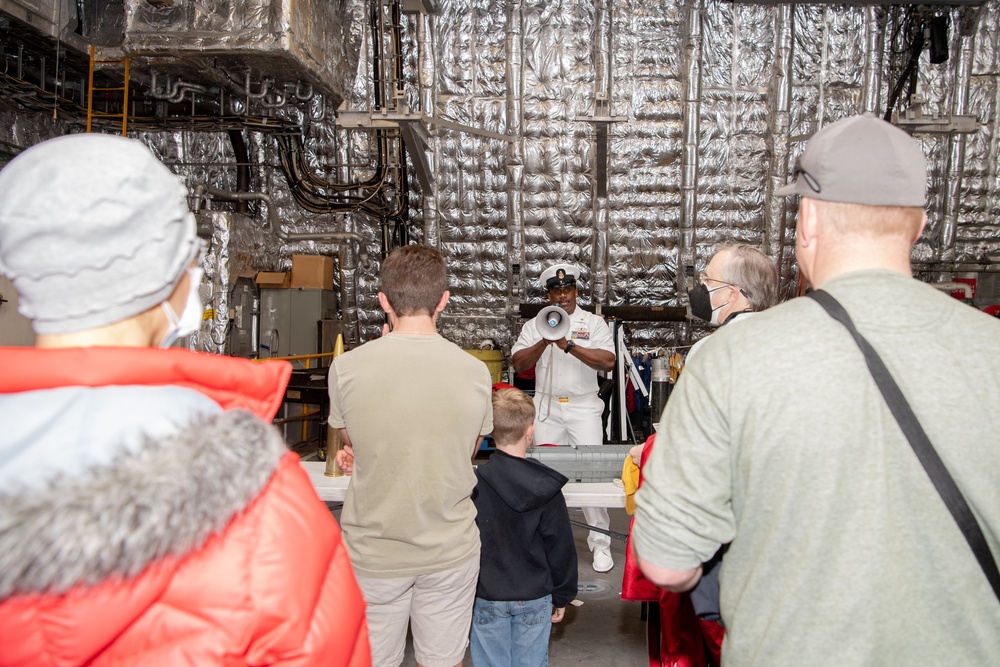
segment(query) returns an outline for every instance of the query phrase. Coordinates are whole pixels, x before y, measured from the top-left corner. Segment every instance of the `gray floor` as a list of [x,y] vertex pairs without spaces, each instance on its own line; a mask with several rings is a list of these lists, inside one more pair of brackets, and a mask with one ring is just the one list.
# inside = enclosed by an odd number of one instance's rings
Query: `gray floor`
[[[612,539],[612,553],[616,565],[610,572],[600,574],[593,571],[586,539],[588,531],[574,527],[580,564],[578,601],[583,605],[568,607],[564,620],[553,627],[550,643],[550,665],[554,667],[573,665],[591,665],[605,667],[644,667],[649,664],[646,655],[645,624],[640,617],[641,611],[639,603],[620,601],[620,595],[626,543]],[[610,510],[612,531],[627,533],[628,517],[623,509]],[[402,667],[415,667],[412,648],[408,643]],[[583,522],[582,509],[570,509],[571,520]],[[462,665],[473,665],[467,654]]]

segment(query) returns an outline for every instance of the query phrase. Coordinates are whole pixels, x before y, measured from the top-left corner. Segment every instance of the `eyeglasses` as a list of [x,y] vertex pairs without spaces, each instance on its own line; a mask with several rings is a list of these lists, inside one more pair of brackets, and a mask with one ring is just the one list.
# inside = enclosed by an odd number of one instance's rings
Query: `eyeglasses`
[[821,187],[818,181],[808,172],[801,168],[800,164],[796,164],[794,171],[794,175],[797,180],[800,176],[812,190],[817,193],[821,193]]
[[[704,274],[700,274],[695,278],[707,288],[710,293],[726,287],[732,287],[739,291],[743,296],[749,299],[749,297],[744,289],[732,283],[723,280],[710,277]],[[718,287],[712,287],[705,283],[708,282],[718,283]]]
[[[719,279],[713,278],[704,274],[699,274],[696,279],[703,284],[707,282],[719,283],[723,286],[732,286],[732,284],[726,281]],[[706,288],[710,286],[706,284]]]

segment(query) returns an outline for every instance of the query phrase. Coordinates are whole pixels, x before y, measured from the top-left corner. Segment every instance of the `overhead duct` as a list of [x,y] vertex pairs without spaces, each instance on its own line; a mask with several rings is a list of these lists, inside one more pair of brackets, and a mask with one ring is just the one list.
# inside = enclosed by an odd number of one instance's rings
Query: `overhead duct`
[[312,2],[305,0],[249,0],[238,2],[205,0],[201,2],[152,3],[147,0],[125,0],[126,19],[123,48],[133,59],[143,58],[154,71],[158,68],[175,78],[168,85],[177,86],[177,77],[184,77],[196,84],[212,84],[225,90],[232,96],[274,108],[294,100],[302,101],[317,92],[326,95],[336,104],[344,98],[356,71],[359,41],[351,37],[347,0]]
[[78,18],[76,0],[0,0],[0,11],[45,35],[62,41],[82,52],[86,46],[83,40],[72,32],[77,28]]

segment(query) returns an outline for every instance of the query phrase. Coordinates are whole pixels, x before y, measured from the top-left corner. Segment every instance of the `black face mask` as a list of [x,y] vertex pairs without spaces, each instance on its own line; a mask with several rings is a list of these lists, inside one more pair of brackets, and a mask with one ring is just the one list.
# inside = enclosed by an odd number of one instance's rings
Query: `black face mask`
[[692,315],[707,322],[711,321],[713,310],[710,291],[704,283],[698,282],[694,288],[688,291],[690,308]]

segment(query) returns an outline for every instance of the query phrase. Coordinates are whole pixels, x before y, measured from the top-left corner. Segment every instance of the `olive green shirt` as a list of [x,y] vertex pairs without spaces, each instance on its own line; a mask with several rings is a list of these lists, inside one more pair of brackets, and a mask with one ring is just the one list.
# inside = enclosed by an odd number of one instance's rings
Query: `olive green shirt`
[[[1000,665],[1000,606],[968,545],[887,408],[850,333],[812,300],[800,297],[714,334],[684,372],[666,407],[639,493],[633,539],[636,552],[656,566],[677,571],[694,568],[728,542],[720,577],[722,618],[727,628],[722,657],[725,665]],[[863,271],[840,276],[823,287],[843,304],[857,327],[883,359],[978,518],[995,557],[1000,553],[1000,322],[920,282],[890,271]]]

